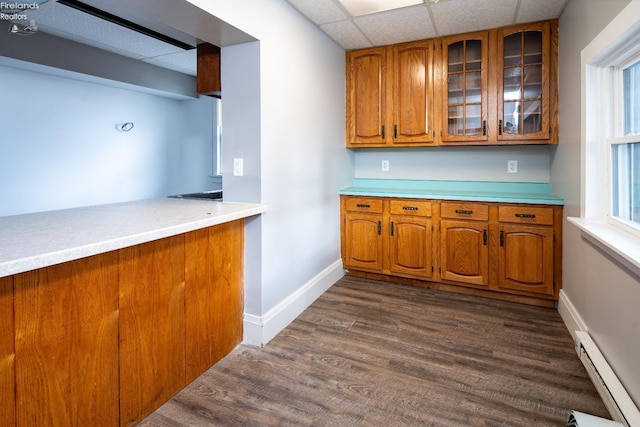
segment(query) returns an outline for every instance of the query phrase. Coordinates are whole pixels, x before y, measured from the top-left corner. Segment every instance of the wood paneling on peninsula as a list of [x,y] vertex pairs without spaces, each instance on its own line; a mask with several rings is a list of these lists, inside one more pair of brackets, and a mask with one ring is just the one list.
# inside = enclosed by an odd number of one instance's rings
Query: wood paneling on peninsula
[[135,425],[234,348],[242,340],[244,219],[239,219],[213,226],[59,264],[0,278],[0,422],[3,426],[20,425],[108,426]]

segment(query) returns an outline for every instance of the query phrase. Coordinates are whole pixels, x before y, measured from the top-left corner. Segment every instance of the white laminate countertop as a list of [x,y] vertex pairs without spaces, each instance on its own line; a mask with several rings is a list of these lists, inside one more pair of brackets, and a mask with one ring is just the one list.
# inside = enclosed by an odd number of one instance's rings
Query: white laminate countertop
[[162,198],[28,214],[0,217],[0,277],[7,276],[155,240],[263,213],[267,210],[266,205],[255,204],[169,198]]

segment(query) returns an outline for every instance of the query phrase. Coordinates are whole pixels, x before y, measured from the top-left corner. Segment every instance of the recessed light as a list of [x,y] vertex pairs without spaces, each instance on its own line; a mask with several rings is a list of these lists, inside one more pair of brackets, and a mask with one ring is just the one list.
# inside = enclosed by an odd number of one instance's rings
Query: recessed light
[[359,16],[384,11],[410,6],[420,4],[424,4],[424,0],[339,0],[352,16]]

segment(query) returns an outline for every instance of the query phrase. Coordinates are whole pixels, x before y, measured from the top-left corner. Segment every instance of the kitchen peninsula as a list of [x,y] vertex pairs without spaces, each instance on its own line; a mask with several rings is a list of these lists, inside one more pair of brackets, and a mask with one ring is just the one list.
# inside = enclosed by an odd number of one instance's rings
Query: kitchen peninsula
[[244,245],[244,219],[266,212],[265,205],[165,198],[20,215],[0,218],[0,401],[0,425],[134,425],[223,357],[242,340]]

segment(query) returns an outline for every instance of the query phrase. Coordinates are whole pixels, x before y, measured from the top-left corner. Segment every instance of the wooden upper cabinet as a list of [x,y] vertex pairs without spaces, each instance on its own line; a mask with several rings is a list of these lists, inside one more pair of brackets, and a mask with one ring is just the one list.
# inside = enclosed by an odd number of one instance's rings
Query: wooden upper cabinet
[[487,126],[487,97],[488,32],[478,32],[468,34],[443,38],[440,62],[441,75],[442,101],[441,139],[443,143],[452,142],[484,142],[488,141]]
[[434,132],[432,128],[433,116],[431,112],[432,108],[433,80],[432,76],[433,50],[433,41],[422,41],[397,45],[393,46],[393,87],[392,136],[394,144],[411,143],[424,143],[433,142]]
[[347,146],[368,146],[412,144],[433,142],[434,137],[432,113],[433,71],[433,40],[399,44],[391,46],[347,52]]
[[558,25],[557,20],[546,21],[445,37],[347,52],[346,99],[347,147],[362,147],[436,145],[552,144],[558,143],[558,88],[557,81]]
[[386,143],[387,97],[387,51],[386,47],[347,52],[346,58],[347,68],[347,115],[346,119],[347,127],[347,145],[355,146],[362,145],[382,145]]
[[550,58],[551,38],[550,21],[528,25],[499,29],[497,39],[497,70],[500,77],[497,83],[498,104],[497,109],[497,141],[549,140],[551,132],[550,115],[551,102],[550,95]]

